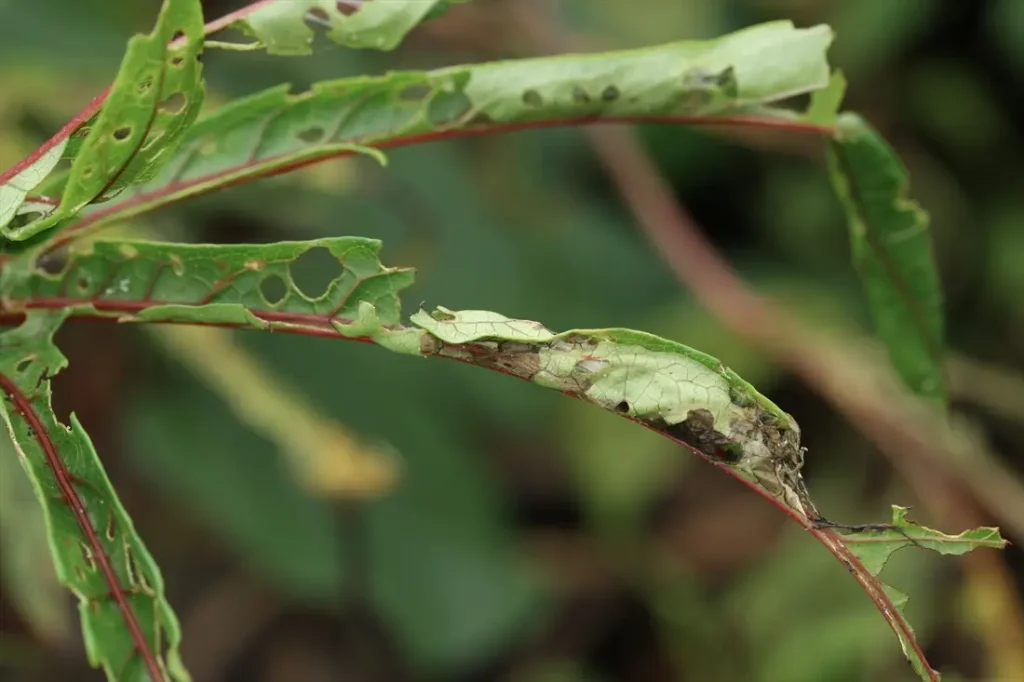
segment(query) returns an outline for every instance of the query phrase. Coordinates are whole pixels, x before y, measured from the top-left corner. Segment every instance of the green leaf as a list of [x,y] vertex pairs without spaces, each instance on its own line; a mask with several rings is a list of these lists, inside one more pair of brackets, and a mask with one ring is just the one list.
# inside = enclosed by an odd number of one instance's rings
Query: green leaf
[[[841,534],[848,549],[873,576],[878,576],[893,553],[905,547],[916,546],[946,555],[961,555],[980,547],[1003,549],[1007,543],[1000,535],[998,528],[984,527],[968,530],[953,536],[922,526],[907,519],[908,508],[892,506],[892,523]],[[933,673],[926,662],[915,652],[911,639],[913,633],[896,629],[904,653],[921,679],[928,681]],[[907,595],[883,583],[882,587],[894,605],[902,612],[908,599]]]
[[182,682],[190,679],[179,657],[180,632],[176,617],[165,599],[163,578],[114,491],[86,433],[73,414],[70,427],[60,423],[50,407],[50,378],[66,366],[66,359],[52,343],[52,337],[67,313],[30,312],[21,326],[0,334],[0,382],[5,394],[0,409],[44,510],[54,562],[61,582],[79,596],[79,610],[90,664],[105,670],[108,680],[120,682],[148,682],[154,677]]
[[821,125],[832,126],[836,124],[839,109],[846,91],[847,82],[842,72],[837,70],[832,74],[828,87],[812,93],[810,105],[805,115],[807,121]]
[[[53,228],[75,215],[89,203],[111,198],[127,185],[151,179],[173,153],[182,136],[198,115],[204,92],[198,57],[202,47],[203,19],[199,0],[165,0],[154,30],[148,35],[138,35],[130,39],[120,70],[98,116],[91,122],[73,162],[59,205],[46,216],[23,225],[2,227],[2,235],[12,240],[22,241]],[[10,212],[4,204],[0,213]]]
[[[53,273],[19,260],[19,266],[32,268],[18,273],[12,265],[0,277],[9,308],[67,306],[76,311],[118,316],[123,321],[166,321],[249,326],[264,329],[298,326],[333,334],[332,319],[355,319],[360,303],[373,304],[382,325],[397,325],[401,314],[397,293],[411,284],[415,273],[409,268],[384,268],[378,260],[379,240],[341,237],[299,242],[282,242],[264,245],[190,245],[150,242],[97,242],[78,250],[71,250],[60,272]],[[318,284],[318,291],[304,291],[295,281],[302,259],[324,255],[338,264],[332,277]]]
[[839,118],[836,136],[829,149],[829,166],[834,187],[844,205],[849,223],[853,260],[863,282],[879,337],[885,343],[894,366],[910,389],[920,395],[942,403],[947,399],[942,369],[943,321],[940,281],[934,258],[927,214],[907,196],[909,184],[907,171],[894,152],[876,132],[857,115],[845,114]]
[[893,506],[892,524],[868,528],[859,532],[844,534],[850,548],[870,572],[877,576],[882,570],[891,555],[903,547],[915,546],[934,551],[944,555],[961,555],[979,547],[1002,548],[1007,544],[995,527],[981,527],[952,536],[923,526],[907,519],[909,508]]
[[[187,140],[159,176],[83,213],[73,229],[78,236],[80,230],[138,214],[181,199],[232,184],[282,172],[326,158],[366,150],[364,145],[383,147],[441,138],[452,135],[505,130],[517,127],[578,123],[602,118],[694,121],[702,117],[743,113],[756,105],[766,104],[828,86],[829,70],[825,52],[833,37],[827,25],[798,30],[789,22],[775,22],[750,28],[713,41],[672,43],[650,48],[600,54],[560,56],[454,67],[427,72],[393,72],[380,77],[361,77],[318,83],[308,92],[291,96],[284,85],[232,103],[198,122],[187,135]],[[381,1],[365,7],[388,5]]]
[[582,399],[604,409],[624,415],[686,445],[715,463],[728,467],[801,516],[811,519],[819,518],[799,472],[804,462],[797,422],[714,357],[678,343],[642,332],[626,329],[577,329],[556,334],[535,321],[511,319],[491,311],[453,311],[439,307],[431,315],[421,310],[409,319],[430,335],[419,344],[424,354],[436,354],[494,369]]
[[388,51],[397,47],[407,34],[420,23],[444,11],[450,4],[463,2],[467,0],[387,0],[372,2],[361,0],[312,0],[308,2],[272,2],[232,24],[262,43],[270,54],[297,55],[311,54],[314,35],[322,34],[337,43],[350,48],[369,48]]

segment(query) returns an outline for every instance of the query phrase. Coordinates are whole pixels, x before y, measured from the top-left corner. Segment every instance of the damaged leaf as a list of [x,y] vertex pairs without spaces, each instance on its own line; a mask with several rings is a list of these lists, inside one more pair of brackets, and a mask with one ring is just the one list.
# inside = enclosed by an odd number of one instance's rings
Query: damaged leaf
[[59,422],[52,411],[50,378],[67,365],[66,359],[52,343],[52,336],[66,316],[66,312],[32,311],[23,324],[0,334],[0,412],[44,511],[53,559],[60,581],[78,596],[83,633],[90,664],[103,669],[108,680],[140,682],[156,679],[187,682],[190,678],[181,661],[178,649],[181,637],[178,622],[164,595],[164,584],[160,573],[109,482],[90,440],[74,414],[69,427]]
[[[121,321],[144,322],[167,321],[254,327],[260,329],[299,327],[333,333],[331,319],[356,319],[360,302],[373,303],[385,325],[397,325],[401,316],[397,293],[412,283],[413,271],[407,268],[384,268],[378,260],[379,240],[342,237],[296,242],[284,242],[262,245],[189,245],[138,241],[98,242],[69,251],[66,255],[54,254],[21,273],[12,266],[0,275],[0,284],[7,292],[7,309],[45,307],[58,300],[73,314],[95,314],[118,317]],[[293,270],[301,257],[322,248],[338,263],[337,275],[320,291],[304,291],[296,284]]]
[[[1001,549],[1008,543],[1001,536],[997,528],[981,527],[964,531],[957,535],[949,535],[920,525],[907,519],[909,508],[892,506],[892,523],[868,526],[841,533],[847,549],[872,576],[878,577],[891,555],[902,548],[913,546],[931,550],[944,555],[961,555],[981,547]],[[900,640],[904,654],[920,677],[925,680],[937,678],[937,674],[917,652],[912,645],[913,631],[905,632],[898,628],[894,628]],[[893,604],[901,613],[908,599],[907,595],[886,584],[880,584]]]
[[397,47],[406,35],[421,22],[442,13],[450,4],[463,2],[467,0],[311,0],[307,2],[272,2],[249,14],[231,25],[258,40],[270,54],[291,55],[311,54],[314,36],[320,33],[339,45],[352,48],[368,48],[388,51]]
[[[71,228],[77,236],[84,230],[231,184],[276,174],[322,159],[470,131],[498,131],[518,126],[564,124],[599,119],[686,118],[682,122],[698,122],[701,117],[740,113],[829,85],[826,51],[833,37],[827,25],[800,30],[784,20],[754,27],[712,41],[671,43],[651,48],[596,54],[570,55],[452,67],[427,72],[403,71],[376,77],[357,77],[317,83],[307,92],[291,95],[285,85],[236,101],[194,124],[178,151],[153,181],[130,188],[109,202],[87,209]],[[763,106],[755,116],[770,116]]]
[[[89,203],[111,198],[127,185],[151,179],[170,158],[181,137],[198,115],[204,92],[199,57],[203,38],[203,18],[199,0],[165,0],[154,30],[149,35],[137,35],[130,40],[117,77],[98,115],[87,124],[88,132],[82,134],[59,204],[45,215],[22,224],[0,228],[3,237],[16,241],[23,241],[66,222]],[[1,196],[0,215],[13,214],[8,196]],[[50,163],[54,148],[41,159]],[[50,170],[39,165],[32,166],[35,171]]]
[[411,316],[411,322],[425,330],[440,343],[431,352],[487,366],[581,398],[604,409],[629,417],[684,443],[714,461],[733,469],[806,519],[818,518],[799,471],[804,461],[797,422],[713,356],[656,336],[627,329],[573,330],[557,334],[532,321],[513,320],[489,311],[452,311],[439,307],[432,315],[422,311]]

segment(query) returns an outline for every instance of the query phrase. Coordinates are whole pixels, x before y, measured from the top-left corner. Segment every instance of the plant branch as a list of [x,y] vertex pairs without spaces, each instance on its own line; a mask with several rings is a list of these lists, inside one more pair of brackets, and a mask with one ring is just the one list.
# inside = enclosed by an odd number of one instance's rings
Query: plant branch
[[[49,139],[27,157],[9,169],[0,173],[0,186],[36,161],[49,150],[66,140],[100,110],[110,92],[112,86],[109,86],[90,101],[88,105],[75,116]],[[257,1],[204,25],[204,35],[207,36],[225,28],[240,19],[267,5],[280,0],[257,0]],[[169,47],[174,47],[185,42],[186,36],[170,42]]]
[[[926,660],[913,636],[913,631],[885,592],[878,580],[865,569],[859,560],[846,546],[842,537],[832,528],[817,528],[810,519],[803,516],[753,482],[740,475],[728,465],[703,453],[690,445],[654,427],[642,420],[626,415],[620,415],[671,440],[744,484],[774,505],[809,532],[852,572],[894,631],[907,641],[922,661]],[[324,315],[300,314],[250,310],[253,315],[265,320],[290,322],[293,326],[278,327],[274,331],[329,337],[341,340],[375,343],[373,339],[366,337],[345,337],[333,326],[332,322],[351,323],[351,320]],[[150,307],[162,306],[161,302],[103,301],[92,304],[105,315],[99,315],[81,306],[72,313],[72,317],[88,316],[92,320],[114,322],[120,319],[115,314],[134,315]],[[476,362],[471,358],[488,356],[485,348],[475,348],[474,344],[466,344],[467,353],[441,354],[437,356],[524,379],[522,375],[491,364]],[[23,301],[26,308],[65,308],[71,303],[65,299]],[[0,323],[14,321],[16,313],[0,310]],[[246,325],[207,323],[207,326],[253,329]],[[564,392],[570,397],[582,398],[571,392]]]
[[86,536],[95,559],[100,567],[113,598],[127,625],[136,649],[143,659],[152,681],[158,682],[165,679],[155,656],[148,644],[133,610],[128,602],[124,588],[120,584],[112,565],[96,533],[84,504],[74,487],[73,477],[61,459],[43,421],[36,412],[29,399],[14,382],[0,373],[0,386],[10,399],[16,410],[24,419],[44,454],[65,502],[70,508],[82,532]]
[[[155,202],[162,206],[209,192],[297,170],[318,163],[350,156],[359,152],[349,149],[341,149],[313,158],[305,158],[286,165],[278,165],[275,158],[263,160],[255,166],[238,166],[229,173],[218,172],[163,186],[151,192],[138,194],[123,202],[112,202],[109,207],[100,206],[69,225],[46,247],[49,252],[76,241],[86,229],[98,223],[114,219],[127,218],[147,210],[149,205]],[[831,128],[802,121],[793,121],[753,116],[717,116],[654,115],[647,117],[584,117],[573,119],[556,119],[488,125],[474,128],[454,129],[392,139],[373,145],[380,150],[443,140],[532,129],[584,125],[599,123],[650,123],[707,126],[770,128],[819,135],[832,133]],[[362,144],[358,139],[353,144]]]

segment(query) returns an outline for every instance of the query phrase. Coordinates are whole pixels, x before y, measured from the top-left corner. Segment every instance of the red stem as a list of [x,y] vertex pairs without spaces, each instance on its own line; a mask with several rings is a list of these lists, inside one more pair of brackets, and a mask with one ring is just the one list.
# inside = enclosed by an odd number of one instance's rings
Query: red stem
[[27,422],[42,450],[53,473],[65,503],[69,505],[81,530],[86,537],[96,560],[99,564],[110,590],[110,594],[115,601],[127,625],[137,650],[142,657],[152,679],[157,682],[165,679],[155,656],[152,652],[126,596],[126,591],[120,584],[118,578],[90,520],[84,504],[72,482],[73,477],[60,458],[43,421],[33,407],[31,402],[14,382],[0,373],[0,386],[10,397],[16,409]]
[[[915,654],[928,671],[931,682],[939,682],[939,678],[928,662],[908,623],[886,594],[881,584],[848,548],[843,537],[830,528],[816,528],[810,520],[801,516],[759,486],[740,475],[732,468],[724,463],[709,457],[684,442],[627,415],[621,415],[681,445],[697,456],[735,478],[767,500],[808,531],[851,571],[896,634],[909,643]],[[269,322],[284,322],[302,326],[274,328],[275,332],[291,333],[367,343],[375,343],[370,337],[345,337],[331,324],[334,320],[343,323],[351,320],[322,315],[249,309],[253,315]],[[134,315],[148,308],[164,304],[156,301],[91,301],[90,305],[98,311]],[[37,299],[19,302],[26,309],[59,309],[83,303],[82,299],[62,298]],[[480,367],[523,379],[524,377],[498,367],[481,364],[467,358],[439,355],[444,358]],[[117,322],[120,318],[112,316],[93,316],[86,310],[72,312],[72,317],[96,321]],[[186,324],[253,330],[252,326],[226,323],[186,323],[170,321],[157,323]],[[0,307],[0,323],[14,323],[21,313],[6,312]],[[564,392],[571,397],[582,398],[570,392]]]

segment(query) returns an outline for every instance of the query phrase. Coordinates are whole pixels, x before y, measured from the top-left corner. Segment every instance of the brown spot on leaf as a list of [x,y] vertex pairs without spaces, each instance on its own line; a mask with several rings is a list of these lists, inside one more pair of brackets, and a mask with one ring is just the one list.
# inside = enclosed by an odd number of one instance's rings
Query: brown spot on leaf
[[363,4],[363,0],[337,0],[336,5],[337,11],[344,16],[350,16],[359,10]]
[[328,15],[327,11],[320,7],[313,7],[304,14],[303,19],[306,26],[316,33],[322,33],[330,30],[331,26],[330,16]]

